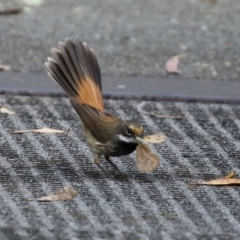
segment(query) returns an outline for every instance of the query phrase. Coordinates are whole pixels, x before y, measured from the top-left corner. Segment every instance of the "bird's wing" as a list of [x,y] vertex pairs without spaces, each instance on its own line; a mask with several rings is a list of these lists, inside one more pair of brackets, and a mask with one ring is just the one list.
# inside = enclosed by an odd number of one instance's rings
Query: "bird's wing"
[[100,111],[99,110],[88,105],[81,104],[76,100],[73,98],[71,98],[70,101],[72,105],[82,121],[84,125],[96,139],[98,141],[101,143],[105,143],[112,139],[114,136],[116,129],[118,125],[121,121],[120,119],[112,115],[106,114],[104,112]]

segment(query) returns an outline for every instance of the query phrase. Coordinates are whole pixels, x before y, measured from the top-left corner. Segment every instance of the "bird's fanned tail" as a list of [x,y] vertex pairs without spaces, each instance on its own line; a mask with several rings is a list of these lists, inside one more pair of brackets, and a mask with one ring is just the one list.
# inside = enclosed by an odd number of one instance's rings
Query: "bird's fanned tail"
[[102,111],[104,110],[104,107],[101,89],[101,77],[100,68],[97,60],[92,50],[88,47],[86,43],[82,43],[79,39],[72,40],[67,38],[64,43],[60,42],[58,46],[58,49],[54,48],[51,49],[52,58],[48,58],[48,60],[45,64],[47,68],[48,74],[51,78],[58,82],[59,84],[65,91],[69,96],[75,98],[79,103],[88,105]]

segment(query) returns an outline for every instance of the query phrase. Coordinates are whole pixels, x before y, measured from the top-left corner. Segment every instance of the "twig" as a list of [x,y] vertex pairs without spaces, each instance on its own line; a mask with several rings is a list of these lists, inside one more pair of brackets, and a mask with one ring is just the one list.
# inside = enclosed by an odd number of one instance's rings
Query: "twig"
[[161,114],[159,114],[152,112],[148,112],[140,110],[138,110],[139,112],[146,115],[155,116],[159,118],[163,118],[174,119],[181,119],[184,117],[181,115],[173,116]]
[[19,7],[20,8],[12,8],[1,10],[0,11],[0,15],[6,15],[17,14],[23,11],[23,8]]

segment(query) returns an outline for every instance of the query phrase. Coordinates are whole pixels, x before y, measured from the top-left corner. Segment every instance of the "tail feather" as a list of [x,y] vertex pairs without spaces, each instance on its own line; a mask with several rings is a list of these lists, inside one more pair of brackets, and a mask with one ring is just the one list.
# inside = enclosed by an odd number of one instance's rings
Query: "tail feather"
[[[53,57],[53,59],[49,58],[51,62],[52,61],[54,61],[56,65],[60,68],[64,75],[65,78],[67,78],[62,80],[64,81],[58,81],[58,82],[61,86],[63,85],[67,87],[63,88],[68,94],[68,95],[72,96],[73,94],[76,95],[78,94],[75,88],[73,87],[77,84],[76,83],[73,76],[72,75],[71,70],[69,70],[69,68],[66,62],[67,62],[63,57],[63,56],[59,50],[55,48],[51,48],[51,53]],[[50,69],[52,69],[48,66],[48,70]],[[47,65],[50,65],[51,67],[51,63],[49,62],[50,64]],[[72,84],[68,84],[68,82],[70,83]],[[54,59],[56,60],[53,60]],[[70,59],[69,60],[70,62]]]
[[70,96],[76,95],[78,94],[72,86],[73,85],[69,84],[68,80],[63,72],[61,67],[59,65],[54,59],[50,58],[48,58],[48,62],[45,64],[48,70],[48,73],[51,78],[55,80],[61,79],[61,81],[57,81],[60,85]]
[[59,83],[59,84],[66,92],[69,96],[74,98],[82,104],[86,104],[91,106],[103,112],[104,108],[101,90],[101,77],[100,68],[97,60],[92,50],[88,47],[86,43],[82,43],[79,39],[74,40],[66,39],[65,43],[59,42],[59,49],[54,48],[51,50],[52,58],[48,58],[48,61],[44,64],[46,65],[49,76]]
[[[83,79],[84,79],[84,73],[82,70],[81,65],[83,64],[84,60],[84,55],[82,59],[78,60],[76,47],[75,46],[73,42],[69,39],[65,39],[65,44],[61,43],[59,44],[60,48],[64,53],[63,57],[65,57],[65,60],[68,64],[68,66],[71,71],[73,79],[75,79],[76,83],[77,86],[79,82],[78,78]],[[90,66],[89,66],[90,68],[92,67]]]
[[88,76],[92,79],[98,79],[98,81],[97,83],[100,89],[102,89],[101,82],[101,75],[99,65],[97,60],[93,52],[88,46],[86,43],[82,43],[78,38],[76,41],[76,51],[78,58],[80,64],[81,61],[81,66],[84,73],[84,74]]
[[99,79],[99,86],[102,91],[101,78],[101,73],[99,65],[95,55],[94,54],[94,53],[92,49],[89,50],[93,53],[89,55],[90,61],[94,67],[93,66],[93,71],[94,79]]

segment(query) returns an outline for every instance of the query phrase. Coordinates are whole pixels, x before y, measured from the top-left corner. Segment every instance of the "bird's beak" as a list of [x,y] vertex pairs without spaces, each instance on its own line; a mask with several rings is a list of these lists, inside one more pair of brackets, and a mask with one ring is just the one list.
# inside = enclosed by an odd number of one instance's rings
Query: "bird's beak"
[[136,137],[137,144],[140,145],[146,143],[146,141],[141,137]]

